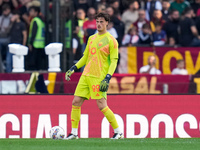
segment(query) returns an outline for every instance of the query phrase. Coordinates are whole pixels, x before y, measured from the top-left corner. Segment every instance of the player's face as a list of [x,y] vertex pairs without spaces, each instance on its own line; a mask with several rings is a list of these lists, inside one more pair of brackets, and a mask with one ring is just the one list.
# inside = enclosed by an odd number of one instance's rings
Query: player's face
[[106,31],[108,23],[108,21],[107,21],[102,17],[100,17],[96,19],[96,23],[98,32],[102,32]]

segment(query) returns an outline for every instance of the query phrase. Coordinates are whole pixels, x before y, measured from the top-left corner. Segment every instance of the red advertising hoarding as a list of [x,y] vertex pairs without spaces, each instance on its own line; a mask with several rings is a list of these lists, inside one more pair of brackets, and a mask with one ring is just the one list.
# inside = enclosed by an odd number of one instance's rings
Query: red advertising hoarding
[[[167,89],[168,93],[180,93],[188,93],[188,90],[190,79],[191,78],[187,75],[162,75],[132,74],[113,74],[109,84],[109,88],[108,93],[111,94],[131,94],[135,93],[154,94],[158,94],[163,93],[164,85],[167,85]],[[76,73],[71,76],[71,81],[67,81],[63,79],[64,83],[64,93],[71,93],[71,94],[75,92],[76,86],[78,82],[81,75],[81,73]],[[64,79],[64,74],[63,77]]]
[[[183,138],[200,137],[200,95],[108,95],[108,104],[115,114],[121,129],[124,132],[125,138],[173,138],[178,137]],[[52,126],[60,125],[65,129],[66,133],[70,133],[71,127],[70,118],[72,95],[0,95],[0,138],[49,138],[49,131]],[[89,100],[84,103],[81,110],[81,119],[79,129],[79,136],[82,138],[87,138],[98,137],[107,138],[112,136],[113,131],[101,112],[99,111],[95,100]]]

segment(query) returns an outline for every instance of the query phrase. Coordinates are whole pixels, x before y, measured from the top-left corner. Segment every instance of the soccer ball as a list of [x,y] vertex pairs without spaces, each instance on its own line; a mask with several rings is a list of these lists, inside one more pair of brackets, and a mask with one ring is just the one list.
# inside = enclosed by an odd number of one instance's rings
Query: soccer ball
[[59,126],[55,126],[51,128],[49,132],[50,138],[53,139],[63,139],[65,137],[65,133],[63,128]]

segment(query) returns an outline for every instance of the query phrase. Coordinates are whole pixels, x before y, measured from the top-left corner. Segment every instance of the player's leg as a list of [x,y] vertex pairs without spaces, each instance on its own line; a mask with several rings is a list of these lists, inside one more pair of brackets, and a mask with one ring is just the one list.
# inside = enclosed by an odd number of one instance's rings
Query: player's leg
[[108,121],[111,125],[114,130],[114,134],[115,133],[112,139],[122,139],[123,137],[123,135],[119,128],[119,126],[116,119],[114,114],[111,109],[107,106],[107,100],[104,98],[100,99],[98,99],[96,100],[97,104],[98,107],[107,119]]
[[81,112],[81,107],[84,101],[84,98],[83,98],[76,96],[75,96],[72,102],[72,106],[71,117],[72,130],[72,134],[73,134],[77,135],[78,133],[77,134],[78,130],[78,125],[80,120]]
[[72,102],[71,120],[72,129],[71,134],[70,133],[66,139],[77,139],[78,137],[78,125],[80,120],[81,112],[81,107],[84,101],[84,100],[88,100],[90,98],[90,94],[87,82],[85,78],[85,76],[81,76],[81,77],[77,86],[76,89],[74,98]]
[[71,118],[71,125],[72,127],[71,134],[68,135],[66,139],[78,139],[78,127],[80,119],[81,113],[81,107],[85,99],[81,97],[77,96],[74,96],[74,98],[72,102]]

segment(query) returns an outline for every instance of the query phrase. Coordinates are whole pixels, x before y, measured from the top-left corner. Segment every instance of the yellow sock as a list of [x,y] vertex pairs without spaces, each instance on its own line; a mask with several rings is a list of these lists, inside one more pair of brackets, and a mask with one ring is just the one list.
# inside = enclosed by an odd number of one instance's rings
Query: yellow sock
[[80,122],[81,111],[81,107],[80,106],[76,106],[72,105],[71,118],[72,129],[73,128],[78,128],[79,120]]
[[103,109],[101,111],[107,119],[111,125],[113,129],[115,129],[119,127],[118,123],[117,122],[113,112],[110,110],[108,106]]

